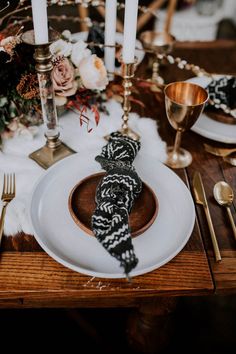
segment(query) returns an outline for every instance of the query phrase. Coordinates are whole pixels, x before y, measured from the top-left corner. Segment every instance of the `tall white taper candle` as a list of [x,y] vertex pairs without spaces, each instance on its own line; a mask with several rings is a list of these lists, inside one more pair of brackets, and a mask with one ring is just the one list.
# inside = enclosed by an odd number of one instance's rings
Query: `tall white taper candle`
[[35,38],[35,44],[41,44],[48,43],[49,39],[48,38],[48,27],[47,6],[47,0],[31,0],[32,8],[33,22]]
[[[116,26],[117,4],[117,0],[106,0],[105,7],[105,45],[110,45],[115,46]],[[115,71],[115,48],[105,47],[105,64],[107,71],[111,73]],[[113,75],[109,73],[109,80],[113,80]]]
[[126,63],[133,63],[134,61],[135,51],[136,37],[137,27],[138,5],[138,0],[126,0],[125,3],[125,11],[124,28],[123,49],[122,55],[123,57],[123,62]]

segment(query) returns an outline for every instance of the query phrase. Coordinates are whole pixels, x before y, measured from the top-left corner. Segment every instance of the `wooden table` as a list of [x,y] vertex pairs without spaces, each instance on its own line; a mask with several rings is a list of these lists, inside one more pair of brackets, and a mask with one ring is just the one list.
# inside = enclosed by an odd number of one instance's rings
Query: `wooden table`
[[[218,264],[214,262],[210,237],[202,207],[196,207],[197,217],[193,233],[184,249],[171,261],[157,270],[141,276],[135,277],[130,284],[124,279],[102,279],[89,277],[70,270],[59,264],[51,258],[41,249],[32,236],[21,234],[13,238],[9,237],[3,239],[0,265],[0,308],[60,307],[137,307],[138,311],[130,322],[129,335],[139,346],[143,345],[153,329],[156,317],[171,312],[175,305],[176,298],[185,295],[211,295],[215,293],[236,292],[236,243],[232,235],[225,210],[217,206],[213,198],[212,190],[215,182],[222,180],[229,182],[236,192],[236,170],[218,158],[212,156],[204,151],[203,142],[219,145],[190,131],[184,134],[182,145],[193,153],[193,164],[186,169],[175,171],[191,189],[193,174],[195,170],[201,171],[219,244],[223,260]],[[174,55],[177,55],[203,67],[209,71],[231,73],[235,71],[236,53],[236,42],[220,41],[209,44],[201,43],[183,43],[177,44]],[[173,144],[174,133],[165,116],[163,101],[157,100],[153,94],[144,95],[145,110],[139,109],[140,115],[153,117],[158,120],[160,134],[169,144]],[[164,68],[163,72],[167,82],[183,79],[192,76],[191,73],[182,71],[173,66]],[[233,211],[235,218],[235,203]]]

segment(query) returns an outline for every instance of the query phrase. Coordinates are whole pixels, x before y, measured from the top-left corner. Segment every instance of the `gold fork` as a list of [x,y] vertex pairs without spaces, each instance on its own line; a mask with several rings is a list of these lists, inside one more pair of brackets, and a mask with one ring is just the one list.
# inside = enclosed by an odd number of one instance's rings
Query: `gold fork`
[[206,151],[216,156],[225,157],[231,154],[231,153],[236,152],[236,148],[220,148],[214,147],[210,145],[206,144],[204,144],[204,147]]
[[3,206],[1,214],[0,223],[0,243],[1,245],[2,233],[3,235],[4,221],[6,212],[6,208],[8,204],[15,196],[16,189],[15,182],[15,174],[4,174],[4,178],[2,194],[1,199],[3,202]]

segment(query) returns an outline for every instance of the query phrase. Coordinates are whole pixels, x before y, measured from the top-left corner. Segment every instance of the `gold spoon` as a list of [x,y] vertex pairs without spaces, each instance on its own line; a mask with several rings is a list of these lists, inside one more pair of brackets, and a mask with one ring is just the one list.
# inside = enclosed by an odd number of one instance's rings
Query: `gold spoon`
[[226,207],[227,212],[229,217],[230,222],[232,227],[235,240],[236,240],[236,228],[232,214],[230,209],[230,205],[232,204],[234,198],[234,194],[232,189],[230,186],[230,185],[223,181],[219,181],[221,182],[216,183],[213,190],[214,197],[218,203],[222,206]]

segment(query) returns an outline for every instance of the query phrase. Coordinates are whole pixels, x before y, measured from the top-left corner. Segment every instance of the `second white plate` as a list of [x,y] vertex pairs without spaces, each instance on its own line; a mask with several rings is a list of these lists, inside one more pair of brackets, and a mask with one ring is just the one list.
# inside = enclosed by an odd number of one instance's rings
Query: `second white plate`
[[[199,134],[200,135],[213,140],[225,143],[233,144],[236,143],[236,125],[231,125],[222,123],[214,120],[210,118],[203,112],[197,121],[193,126],[191,130]],[[211,80],[209,77],[195,77],[187,80],[187,81],[195,83],[205,88],[209,84]],[[217,75],[219,78],[223,75]]]

